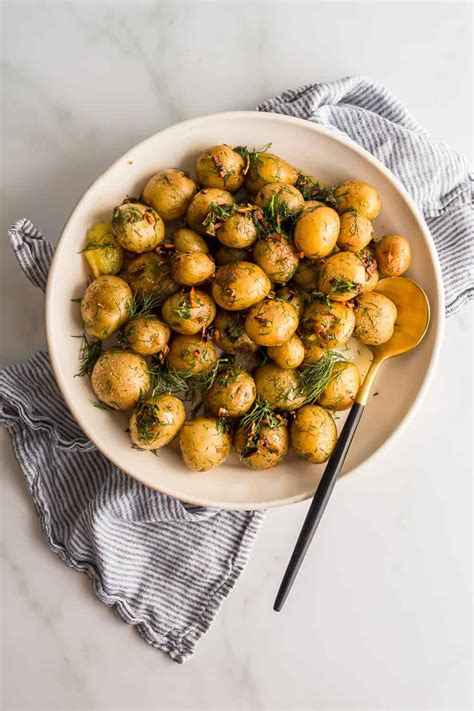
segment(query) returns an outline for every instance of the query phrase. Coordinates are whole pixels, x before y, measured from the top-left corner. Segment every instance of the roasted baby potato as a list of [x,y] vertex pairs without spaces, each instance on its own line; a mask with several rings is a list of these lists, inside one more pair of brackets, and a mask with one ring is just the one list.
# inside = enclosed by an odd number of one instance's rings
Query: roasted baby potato
[[363,343],[367,345],[379,345],[389,340],[393,334],[397,314],[397,310],[395,305],[392,301],[382,294],[372,291],[372,292],[360,295],[356,300],[354,336]]
[[155,252],[147,252],[138,256],[129,263],[127,270],[127,274],[128,282],[134,294],[141,299],[153,294],[159,300],[160,298],[164,299],[176,293],[180,290],[180,286],[172,278],[170,274],[170,265],[166,258],[162,255]]
[[376,189],[371,185],[362,181],[350,180],[342,183],[335,188],[335,195],[338,212],[341,214],[349,210],[354,210],[369,220],[373,220],[379,214],[381,207],[381,200],[380,195]]
[[286,369],[294,369],[299,367],[303,361],[305,354],[305,348],[300,338],[294,333],[287,341],[280,345],[269,347],[267,351],[268,356],[280,367]]
[[354,331],[355,321],[354,309],[351,304],[332,301],[328,302],[318,299],[308,304],[305,309],[301,323],[303,336],[305,343],[313,343],[322,348],[337,348],[343,346],[349,339]]
[[340,220],[339,216],[335,210],[327,206],[321,207],[318,206],[312,209],[306,209],[302,215],[297,220],[294,231],[294,240],[297,250],[303,253],[306,258],[313,259],[317,259],[328,256],[333,250],[336,244],[338,238],[340,226]]
[[183,460],[187,467],[195,471],[206,471],[215,467],[224,462],[232,452],[232,435],[221,419],[213,417],[198,417],[185,422],[179,433],[179,443]]
[[373,236],[374,231],[373,226],[369,219],[355,211],[357,210],[352,209],[343,213],[340,218],[340,228],[337,243],[341,250],[350,251],[356,253],[365,248],[370,242]]
[[337,430],[333,417],[328,411],[317,405],[305,405],[297,411],[290,428],[290,438],[292,447],[298,456],[310,462],[317,464],[322,463],[328,460],[336,444],[337,438]]
[[250,262],[243,261],[230,264],[219,268],[212,283],[212,295],[217,304],[223,308],[232,311],[246,309],[264,299],[270,291],[271,287],[270,280],[259,266]]
[[170,270],[171,276],[178,284],[182,285],[191,286],[200,284],[208,280],[214,275],[215,269],[215,263],[208,255],[202,252],[178,252],[170,259]]
[[171,332],[168,326],[161,321],[158,317],[152,314],[144,314],[133,319],[127,323],[123,329],[123,341],[125,346],[134,352],[144,356],[154,355],[166,351]]
[[215,379],[210,388],[203,393],[203,401],[206,407],[214,416],[224,416],[232,418],[236,418],[241,416],[248,412],[254,403],[256,396],[256,388],[255,383],[251,375],[240,367],[231,365],[229,367],[221,369],[217,374]]
[[249,256],[248,250],[244,248],[234,248],[221,244],[219,244],[214,251],[215,260],[218,266],[224,266],[238,262],[247,261]]
[[244,184],[244,170],[245,164],[243,159],[239,153],[235,151],[228,145],[223,144],[210,147],[207,149],[198,157],[195,170],[198,183],[205,188],[214,188],[223,189],[232,193],[238,190]]
[[95,279],[102,275],[116,275],[121,271],[123,263],[123,249],[116,239],[113,232],[111,223],[103,222],[94,225],[86,232],[86,244],[82,251]]
[[172,236],[172,242],[175,248],[176,252],[201,252],[207,254],[209,253],[209,248],[206,242],[202,236],[190,229],[183,226],[175,231]]
[[217,228],[216,235],[219,241],[224,245],[231,248],[244,249],[248,247],[254,243],[257,237],[257,228],[254,217],[255,211],[248,211],[244,212],[238,210],[227,219]]
[[160,215],[161,219],[167,222],[177,219],[182,218],[185,214],[193,198],[197,191],[197,185],[184,171],[177,169],[167,169],[159,172],[150,178],[143,191],[141,199],[144,204],[150,206]]
[[241,462],[246,466],[255,470],[263,470],[273,468],[279,464],[286,456],[289,450],[289,435],[286,421],[281,421],[273,426],[267,425],[263,425],[254,431],[248,428],[240,427],[237,429],[234,440],[235,448]]
[[277,182],[269,183],[265,185],[260,189],[255,197],[255,204],[263,209],[267,208],[276,219],[277,215],[282,220],[297,214],[304,208],[304,199],[300,192],[294,187],[283,182],[279,181]]
[[291,369],[283,369],[273,363],[266,363],[258,368],[254,375],[257,390],[257,394],[267,402],[270,407],[277,410],[292,411],[302,406],[305,400],[305,395],[301,378],[299,371]]
[[217,355],[212,340],[203,339],[197,335],[178,335],[173,338],[170,344],[166,362],[167,367],[182,373],[189,373],[200,374],[208,372],[214,365],[217,361]]
[[258,350],[258,345],[252,341],[246,332],[244,324],[245,319],[242,313],[236,312],[231,312],[219,309],[213,324],[214,328],[214,339],[216,344],[225,353],[234,355],[240,353],[251,353]]
[[161,394],[140,401],[132,414],[129,426],[131,440],[136,447],[147,450],[156,450],[170,443],[178,433],[184,422],[186,414],[184,406],[181,400],[170,394]]
[[338,301],[346,301],[355,297],[362,289],[366,281],[366,274],[364,265],[358,256],[351,252],[339,252],[322,260],[319,271],[318,286],[320,291],[328,295],[331,300]]
[[358,367],[354,363],[348,362],[339,362],[334,364],[332,371],[331,378],[328,384],[322,392],[318,399],[318,404],[325,408],[337,411],[344,410],[352,406],[354,402],[358,392],[360,384],[360,375]]
[[234,205],[234,199],[230,192],[215,188],[207,188],[198,192],[193,198],[186,213],[186,222],[191,229],[202,235],[215,235],[216,229],[216,223],[219,225],[225,217],[229,217],[231,212],[230,208]]
[[81,314],[85,332],[89,336],[101,340],[106,339],[116,331],[129,319],[132,302],[132,293],[127,283],[119,277],[111,275],[103,275],[91,283],[86,290],[81,302]]
[[399,235],[385,235],[376,245],[376,258],[379,268],[383,275],[390,277],[396,276],[400,276],[406,272],[410,265],[411,261],[411,250],[409,242],[403,237]]
[[294,185],[298,177],[298,171],[282,159],[275,155],[264,151],[260,152],[253,151],[250,154],[249,168],[245,180],[245,186],[250,193],[257,193],[266,183],[273,183],[277,181],[290,185]]
[[265,299],[251,307],[245,319],[245,329],[250,339],[259,345],[264,346],[279,346],[286,342],[295,332],[298,326],[299,321],[297,311],[289,302],[275,299]]
[[116,239],[122,247],[132,252],[139,253],[150,251],[154,249],[164,240],[165,230],[163,221],[157,212],[151,207],[134,202],[125,201],[122,205],[115,208],[112,217],[112,226]]
[[127,410],[135,406],[139,399],[146,395],[151,386],[151,379],[147,362],[142,356],[119,348],[112,348],[102,353],[99,357],[94,366],[91,377],[92,388],[98,400],[111,408],[121,410]]
[[208,294],[200,290],[193,289],[189,292],[180,292],[166,299],[162,306],[162,315],[167,324],[177,333],[190,335],[195,334],[201,331],[211,324],[216,314],[216,308],[213,300]]
[[257,241],[253,248],[253,256],[254,260],[268,276],[271,281],[277,284],[283,284],[289,281],[294,275],[299,264],[299,260],[295,250],[291,242],[283,235],[275,232],[268,235],[264,238]]

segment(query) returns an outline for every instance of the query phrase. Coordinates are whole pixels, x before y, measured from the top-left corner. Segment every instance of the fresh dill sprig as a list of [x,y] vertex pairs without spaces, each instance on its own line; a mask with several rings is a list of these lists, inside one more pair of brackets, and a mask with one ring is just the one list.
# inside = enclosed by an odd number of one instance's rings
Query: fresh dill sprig
[[261,426],[266,425],[273,429],[275,427],[282,422],[283,417],[277,413],[270,406],[266,400],[258,395],[251,409],[240,419],[240,427],[246,430],[254,431],[260,429]]
[[163,303],[165,296],[160,290],[154,290],[142,296],[133,295],[131,302],[129,302],[128,307],[129,315],[131,319],[145,314],[161,305]]
[[354,282],[354,281],[346,279],[342,277],[335,277],[331,282],[330,292],[336,294],[343,294],[347,292],[357,292],[359,289],[359,285]]
[[218,205],[215,203],[211,203],[207,214],[202,223],[206,228],[206,234],[213,236],[215,236],[217,229],[221,226],[222,222],[226,220],[234,214],[235,209],[234,205]]
[[301,371],[301,376],[307,404],[314,404],[331,381],[335,364],[346,360],[342,355],[334,351],[326,350],[322,358],[314,363],[307,366]]
[[86,335],[84,333],[81,338],[81,345],[79,353],[79,370],[76,374],[76,377],[81,377],[91,374],[95,364],[102,352],[102,341],[89,341]]
[[101,242],[95,239],[91,239],[82,250],[77,253],[80,254],[87,252],[103,248],[115,248],[115,245],[111,242]]
[[105,403],[98,401],[91,401],[94,407],[105,410],[114,410],[114,408],[110,406]]
[[314,194],[314,196],[312,199],[318,200],[325,203],[337,211],[337,200],[335,194],[335,188],[330,186],[326,187],[322,188]]
[[151,366],[149,373],[152,378],[152,396],[165,392],[174,394],[180,393],[183,400],[192,402],[195,400],[196,386],[196,374],[189,371],[178,371],[163,364],[159,361],[154,361]]
[[305,297],[308,303],[310,303],[313,301],[322,301],[327,305],[325,306],[331,307],[331,300],[328,294],[326,294],[316,289],[310,289],[305,292]]
[[310,176],[300,172],[296,181],[295,186],[301,193],[303,196],[304,200],[313,200],[320,193],[322,189],[318,181],[316,181]]

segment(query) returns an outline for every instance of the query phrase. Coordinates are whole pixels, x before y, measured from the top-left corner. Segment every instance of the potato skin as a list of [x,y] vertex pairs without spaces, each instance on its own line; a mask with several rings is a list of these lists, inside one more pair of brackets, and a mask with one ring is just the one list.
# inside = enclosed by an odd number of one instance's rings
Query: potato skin
[[91,283],[87,288],[81,301],[81,314],[85,332],[88,336],[102,340],[106,339],[116,331],[129,319],[132,300],[132,293],[127,283],[119,277],[112,275],[103,275]]
[[305,400],[305,395],[303,389],[300,373],[296,370],[292,369],[283,369],[273,363],[266,363],[257,369],[254,375],[257,391],[257,395],[260,395],[274,409],[286,411],[292,411],[302,406]]
[[134,352],[144,356],[157,354],[166,351],[171,332],[168,326],[161,321],[158,317],[152,314],[145,315],[136,317],[127,323],[123,330],[123,334],[128,348]]
[[184,171],[177,169],[167,169],[159,172],[151,177],[146,184],[143,190],[141,198],[144,204],[151,206],[160,216],[164,221],[168,222],[183,217],[187,210],[192,199],[197,191],[197,185]]
[[360,386],[360,375],[359,370],[355,364],[350,362],[340,362],[334,364],[332,374],[331,380],[323,391],[318,399],[318,404],[323,407],[331,410],[340,411],[351,407],[355,400]]
[[112,227],[118,243],[124,248],[135,253],[141,253],[155,249],[165,239],[165,230],[163,221],[159,215],[153,208],[134,202],[126,202],[114,209],[112,217]]
[[267,351],[268,356],[280,367],[286,369],[294,369],[299,367],[303,361],[305,354],[305,350],[302,340],[294,333],[287,341],[280,345],[269,347]]
[[304,199],[300,192],[296,188],[281,181],[270,183],[265,185],[260,189],[255,197],[255,204],[262,208],[267,208],[273,200],[274,208],[284,207],[288,213],[295,214],[300,213],[304,206]]
[[244,249],[248,247],[254,243],[257,237],[257,228],[251,212],[246,213],[238,211],[223,222],[221,226],[217,229],[216,234],[219,241],[224,245],[231,248]]
[[238,262],[247,261],[248,257],[248,250],[245,248],[233,248],[219,243],[214,252],[215,261],[217,265],[224,266]]
[[251,353],[258,350],[258,346],[254,341],[253,342],[245,331],[243,315],[238,312],[231,312],[219,309],[214,322],[214,340],[218,347],[225,353],[233,355],[240,353]]
[[354,307],[346,303],[332,301],[329,303],[319,300],[310,303],[306,308],[301,322],[304,341],[308,343],[313,343],[322,348],[337,348],[343,346],[349,339],[354,331],[355,323]]
[[339,252],[328,257],[321,262],[318,281],[319,290],[329,296],[331,300],[338,301],[346,301],[355,297],[363,287],[366,281],[366,275],[365,268],[361,260],[356,255],[351,252]]
[[252,154],[248,171],[245,180],[245,186],[250,193],[257,193],[265,184],[279,181],[289,185],[294,185],[298,177],[298,171],[282,159],[274,154],[266,152],[258,152]]
[[175,231],[172,236],[172,242],[175,248],[176,252],[201,252],[207,254],[209,253],[209,248],[203,237],[196,232],[183,226]]
[[354,336],[363,343],[367,345],[379,345],[389,340],[392,336],[397,315],[397,310],[395,304],[389,299],[382,294],[375,292],[370,292],[359,296],[356,301]]
[[298,410],[291,424],[290,433],[291,445],[298,456],[312,463],[319,464],[328,460],[336,444],[337,438],[337,430],[333,417],[328,411],[317,405],[305,405]]
[[207,471],[217,466],[225,461],[232,452],[232,437],[229,431],[225,430],[217,418],[211,417],[198,417],[185,422],[179,433],[179,443],[183,460],[186,466],[193,471]]
[[411,261],[411,250],[409,242],[403,237],[399,235],[385,235],[376,245],[376,258],[379,268],[383,275],[388,276],[400,276],[406,272],[410,265]]
[[[273,468],[283,461],[289,450],[289,434],[286,422],[283,422],[272,428],[266,424],[259,429],[257,437],[240,426],[237,430],[234,439],[235,448],[241,462],[246,466],[255,470],[263,470]],[[250,444],[250,440],[255,440],[254,444]]]
[[170,259],[170,269],[171,277],[179,284],[189,286],[200,284],[211,278],[214,274],[215,270],[215,263],[208,255],[202,252],[178,252]]
[[270,280],[259,266],[249,262],[244,261],[234,263],[221,267],[217,271],[211,287],[214,300],[223,308],[232,311],[240,310],[248,308],[262,300],[267,296],[271,288]]
[[211,235],[213,234],[208,225],[203,224],[213,204],[219,207],[231,207],[234,203],[234,199],[230,192],[224,190],[213,188],[207,188],[198,192],[193,198],[186,213],[186,222],[191,229],[202,235]]
[[294,275],[299,264],[299,260],[295,250],[291,242],[285,237],[278,233],[271,233],[264,238],[257,241],[253,248],[253,256],[254,260],[268,276],[271,281],[277,284],[283,284],[289,281]]
[[250,410],[256,398],[256,388],[255,383],[251,375],[247,372],[232,371],[232,369],[226,369],[218,373],[214,382],[210,388],[203,393],[203,401],[206,407],[213,415],[218,416],[223,415],[227,417],[234,418],[240,417]]
[[166,366],[180,372],[191,372],[195,374],[200,374],[209,371],[217,361],[217,355],[212,341],[203,339],[198,335],[176,335],[171,342],[166,359]]
[[302,363],[302,367],[306,367],[307,365],[311,365],[317,362],[322,359],[325,355],[326,349],[320,347],[313,342],[304,342],[304,348],[305,352],[304,359]]
[[166,299],[162,306],[162,316],[166,323],[177,333],[190,335],[198,333],[211,324],[216,314],[216,308],[213,300],[208,294],[195,288],[193,295],[186,292],[180,292]]
[[244,184],[244,161],[240,154],[235,151],[228,145],[223,144],[210,147],[207,149],[198,157],[195,170],[198,183],[206,188],[217,188],[226,190],[232,193],[238,190]]
[[340,227],[337,244],[342,250],[354,252],[356,253],[365,248],[370,242],[373,236],[374,230],[372,223],[364,216],[360,214],[355,210],[349,210],[341,215],[340,220]]
[[375,258],[375,250],[370,243],[366,248],[362,249],[357,255],[364,265],[366,273],[366,280],[359,293],[362,294],[374,290],[379,279],[379,272],[377,262]]
[[335,195],[338,212],[343,213],[349,210],[353,209],[366,218],[372,221],[378,215],[381,209],[381,199],[377,190],[371,185],[362,181],[350,180],[342,183],[335,188]]
[[151,386],[151,380],[146,360],[140,355],[118,348],[113,348],[102,353],[99,357],[94,366],[91,377],[92,388],[99,401],[114,409],[127,410],[135,406],[139,399],[147,393]]
[[263,346],[280,346],[294,334],[298,326],[299,318],[296,310],[289,302],[272,299],[265,299],[250,308],[245,320],[245,329],[249,337],[257,344]]
[[83,252],[90,269],[94,277],[97,278],[102,275],[117,275],[122,269],[124,256],[123,249],[116,239],[113,232],[111,223],[107,222],[101,222],[95,224],[87,230],[86,237],[86,244]]
[[278,299],[282,299],[293,305],[297,312],[300,319],[302,317],[305,307],[305,296],[303,292],[296,287],[290,286],[284,286],[276,291],[276,296]]
[[162,255],[155,252],[147,252],[138,256],[129,263],[127,270],[127,276],[129,285],[135,295],[141,299],[151,294],[159,295],[164,299],[176,293],[180,290],[180,286],[173,280],[170,274],[170,266],[168,260]]
[[305,210],[304,214],[300,216],[296,223],[294,231],[294,240],[297,250],[303,253],[306,258],[313,259],[318,259],[328,256],[333,250],[336,245],[339,233],[340,225],[340,218],[336,211],[329,207],[325,206]]
[[129,426],[131,439],[134,445],[146,450],[155,450],[169,444],[174,438],[184,423],[186,414],[184,406],[180,399],[170,394],[162,394],[147,399],[139,403],[132,414]]

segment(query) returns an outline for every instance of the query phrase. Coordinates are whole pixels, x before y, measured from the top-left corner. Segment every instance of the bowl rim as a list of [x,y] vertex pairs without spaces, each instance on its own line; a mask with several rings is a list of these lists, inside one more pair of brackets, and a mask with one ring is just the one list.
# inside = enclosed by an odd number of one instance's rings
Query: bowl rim
[[129,472],[96,442],[92,426],[85,422],[69,393],[66,380],[62,375],[59,355],[55,348],[53,320],[53,294],[56,275],[60,262],[60,244],[67,229],[81,203],[94,189],[97,183],[109,174],[133,152],[157,136],[172,132],[178,128],[189,128],[215,119],[246,119],[263,120],[267,118],[285,123],[302,126],[317,133],[324,135],[346,146],[377,168],[392,185],[407,205],[424,237],[433,262],[437,305],[430,304],[432,314],[437,314],[437,324],[431,357],[418,393],[402,420],[380,446],[362,462],[344,474],[343,478],[358,473],[365,465],[381,455],[406,429],[421,405],[431,384],[439,360],[445,325],[445,297],[441,269],[437,252],[427,224],[414,201],[398,178],[378,159],[357,143],[337,130],[325,127],[306,119],[266,111],[247,110],[211,113],[179,122],[154,133],[133,146],[120,156],[92,182],[76,202],[64,224],[49,268],[45,299],[46,336],[51,365],[57,384],[70,412],[85,435],[109,461],[137,481],[151,489],[193,505],[229,510],[258,510],[288,505],[311,498],[315,492],[305,492],[284,498],[259,503],[243,502],[234,504],[192,496],[186,497],[167,487],[152,487],[137,475]]

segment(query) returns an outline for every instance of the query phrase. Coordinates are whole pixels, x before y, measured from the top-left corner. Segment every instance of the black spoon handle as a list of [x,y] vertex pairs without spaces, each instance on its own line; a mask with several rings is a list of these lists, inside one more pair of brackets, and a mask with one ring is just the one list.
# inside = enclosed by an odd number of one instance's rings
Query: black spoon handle
[[365,406],[356,402],[352,407],[339,437],[335,448],[329,460],[308,512],[284,576],[274,603],[274,611],[280,611],[289,593],[299,569],[321,519],[336,482],[337,477],[341,470]]

